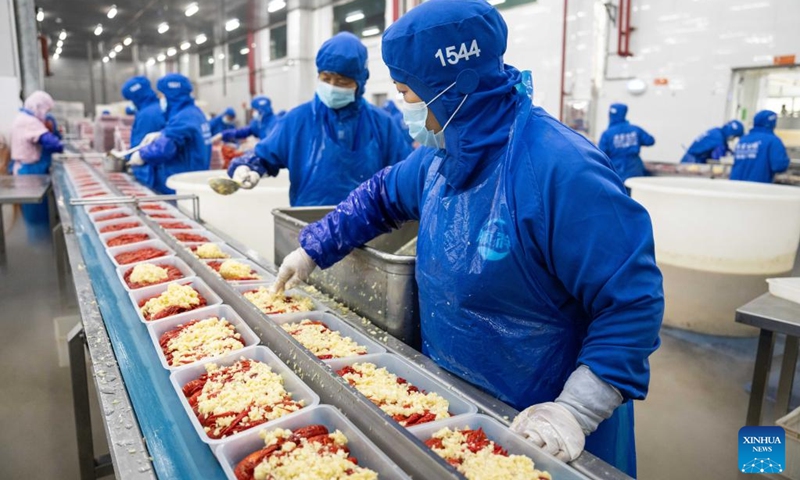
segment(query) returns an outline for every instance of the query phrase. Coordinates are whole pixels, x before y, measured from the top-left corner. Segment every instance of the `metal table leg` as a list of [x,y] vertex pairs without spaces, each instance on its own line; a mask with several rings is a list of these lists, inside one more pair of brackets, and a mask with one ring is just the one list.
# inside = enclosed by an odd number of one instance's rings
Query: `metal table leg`
[[761,329],[755,363],[750,397],[746,422],[747,426],[755,426],[760,424],[763,401],[771,363],[773,348],[773,332],[768,330]]
[[798,337],[787,335],[786,338],[785,347],[778,386],[775,416],[778,418],[788,413],[791,397],[796,366],[798,355]]
[[48,213],[50,229],[54,229],[59,222],[54,190],[51,184],[45,196],[47,201],[48,209]]
[[93,443],[90,410],[88,377],[86,369],[85,348],[85,337],[82,325],[78,325],[69,333],[68,344],[76,431],[80,476],[81,480],[94,480],[101,477],[113,474],[113,467],[109,456],[104,456],[99,459],[95,459],[93,451]]

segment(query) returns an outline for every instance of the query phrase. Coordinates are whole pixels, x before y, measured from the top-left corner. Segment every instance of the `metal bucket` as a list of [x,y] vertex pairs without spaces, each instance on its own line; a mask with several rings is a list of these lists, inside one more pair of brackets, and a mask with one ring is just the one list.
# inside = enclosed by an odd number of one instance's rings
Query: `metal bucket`
[[[416,256],[397,255],[398,250],[409,251],[418,230],[418,222],[408,222],[399,230],[377,237],[365,246],[355,250],[341,261],[329,269],[315,271],[309,282],[355,312],[367,318],[380,328],[409,345],[418,349],[420,345],[418,293],[414,275]],[[298,237],[300,230],[310,223],[319,220],[334,207],[295,207],[272,210],[275,223],[275,263],[279,265],[290,252],[299,247]]]
[[120,172],[124,171],[125,165],[125,159],[121,158],[117,158],[110,155],[105,155],[102,160],[103,168],[106,172]]

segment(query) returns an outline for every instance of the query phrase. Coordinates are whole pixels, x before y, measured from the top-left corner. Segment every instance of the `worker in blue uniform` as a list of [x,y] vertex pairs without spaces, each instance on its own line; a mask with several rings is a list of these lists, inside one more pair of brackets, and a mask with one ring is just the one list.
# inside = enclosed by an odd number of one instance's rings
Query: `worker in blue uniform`
[[[163,130],[166,124],[165,114],[161,107],[159,98],[153,90],[149,78],[142,76],[134,76],[124,83],[121,91],[122,97],[133,103],[136,108],[134,122],[131,129],[130,146],[134,147],[139,145],[148,135]],[[153,173],[154,167],[147,165],[132,165],[132,172],[135,178],[141,183],[149,186],[153,184],[154,178]]]
[[511,426],[548,452],[568,461],[577,457],[584,448],[635,477],[632,400],[645,398],[649,381],[648,357],[658,348],[663,306],[662,276],[655,262],[652,228],[647,211],[628,196],[607,159],[593,144],[531,103],[530,88],[518,88],[523,77],[518,70],[503,63],[508,31],[500,13],[484,0],[429,0],[411,10],[385,31],[382,44],[383,59],[404,100],[401,109],[412,136],[423,146],[394,167],[382,170],[351,193],[332,213],[300,231],[300,247],[285,258],[273,289],[278,292],[306,278],[315,267],[329,267],[358,246],[409,221],[419,219],[416,276],[419,292],[423,352],[444,368],[522,411]]
[[783,142],[774,132],[777,119],[777,113],[767,110],[762,110],[755,115],[753,126],[749,133],[743,136],[737,144],[734,153],[734,164],[731,172],[730,179],[766,183],[772,183],[775,174],[786,171],[791,163]]
[[267,138],[258,143],[254,150],[232,161],[228,173],[233,178],[241,180],[248,179],[246,186],[253,187],[261,175],[277,175],[280,168],[288,168],[290,178],[290,203],[294,206],[334,205],[345,199],[351,191],[378,171],[405,158],[412,151],[403,132],[385,112],[364,100],[363,96],[369,73],[367,66],[367,49],[355,35],[344,32],[336,35],[323,44],[316,57],[319,80],[314,99],[297,107],[286,114]]
[[166,180],[171,174],[209,169],[211,153],[211,137],[209,125],[203,113],[195,104],[194,100],[191,96],[192,86],[188,78],[180,74],[172,73],[161,78],[157,83],[157,87],[167,101],[166,114],[166,124],[160,136],[132,155],[129,164],[141,167],[141,174],[137,174],[137,179],[142,183],[160,193],[170,194],[175,192],[166,186]]
[[235,129],[236,127],[235,123],[236,113],[232,107],[228,107],[220,114],[210,119],[209,122],[212,136],[227,130]]
[[275,125],[277,119],[272,110],[270,98],[262,95],[254,98],[251,102],[251,107],[254,111],[252,122],[248,126],[238,129],[230,129],[222,132],[222,140],[226,142],[231,142],[253,136],[259,139],[264,139]]
[[705,164],[709,159],[718,160],[730,152],[727,142],[736,137],[741,137],[744,132],[744,128],[741,122],[737,120],[731,120],[721,127],[717,127],[713,128],[696,138],[682,158],[680,163],[694,163]]
[[655,144],[655,139],[641,127],[631,124],[626,118],[628,110],[627,104],[615,103],[609,107],[609,127],[601,136],[598,146],[608,157],[623,182],[628,178],[646,175],[645,168],[639,154],[642,146],[651,146]]

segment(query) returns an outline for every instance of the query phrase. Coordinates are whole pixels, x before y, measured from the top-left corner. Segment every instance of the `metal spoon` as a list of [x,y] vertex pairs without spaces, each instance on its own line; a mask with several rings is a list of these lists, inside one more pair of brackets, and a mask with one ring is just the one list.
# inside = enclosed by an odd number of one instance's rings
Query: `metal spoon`
[[211,189],[215,192],[221,195],[229,195],[234,193],[239,190],[243,186],[239,182],[227,177],[219,177],[215,178],[209,179],[208,183]]

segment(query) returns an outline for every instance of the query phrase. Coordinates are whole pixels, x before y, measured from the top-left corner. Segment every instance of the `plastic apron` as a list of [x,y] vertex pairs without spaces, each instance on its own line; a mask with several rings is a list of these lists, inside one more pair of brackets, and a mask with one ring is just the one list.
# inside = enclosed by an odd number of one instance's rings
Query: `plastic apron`
[[[366,123],[370,122],[366,109],[359,113],[358,131],[363,136],[357,140],[355,150],[349,150],[339,145],[334,139],[334,133],[322,122],[320,135],[322,139],[315,139],[311,149],[312,157],[309,162],[300,164],[298,168],[290,169],[290,198],[292,206],[305,206],[336,205],[345,199],[349,193],[385,166],[374,124],[367,127]],[[359,146],[364,135],[370,135],[369,140]]]
[[[23,164],[19,162],[11,162],[20,164],[19,167],[12,166],[12,170],[16,170],[15,175],[48,175],[52,162],[52,153],[43,148],[39,161],[33,163]],[[21,205],[21,212],[27,224],[32,225],[49,225],[49,212],[47,203],[44,199],[42,202],[34,204],[25,204]]]
[[[455,191],[438,172],[443,158],[435,159],[426,180],[419,233],[416,274],[419,290],[423,352],[444,368],[520,410],[537,403],[552,401],[559,395],[568,377],[577,367],[577,359],[586,328],[566,318],[549,299],[537,278],[538,272],[520,244],[515,213],[506,193],[511,181],[515,155],[514,131],[524,127],[529,117],[531,103],[520,100],[516,120],[509,137],[509,148],[480,174],[469,190]],[[635,476],[635,452],[632,402],[626,402],[587,439],[586,449],[620,469]]]

